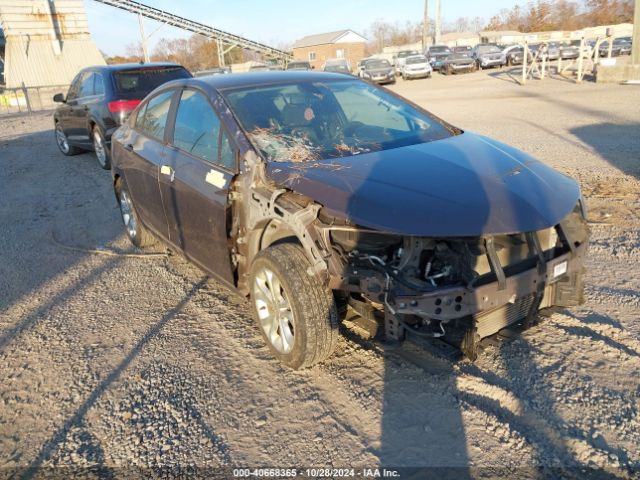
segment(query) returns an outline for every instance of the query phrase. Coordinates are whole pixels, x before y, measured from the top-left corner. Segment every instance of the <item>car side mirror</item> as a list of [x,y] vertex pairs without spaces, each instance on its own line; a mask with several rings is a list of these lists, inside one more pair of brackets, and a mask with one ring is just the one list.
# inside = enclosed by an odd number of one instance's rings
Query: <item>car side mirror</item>
[[66,102],[65,95],[62,93],[58,93],[53,96],[53,101],[57,103],[64,103]]

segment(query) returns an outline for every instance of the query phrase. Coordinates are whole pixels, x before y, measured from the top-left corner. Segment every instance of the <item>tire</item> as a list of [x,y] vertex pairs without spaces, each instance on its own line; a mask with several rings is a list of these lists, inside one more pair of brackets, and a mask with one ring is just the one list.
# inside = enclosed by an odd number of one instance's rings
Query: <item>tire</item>
[[407,79],[407,78],[403,73],[402,76],[403,81],[406,81]]
[[[332,291],[307,273],[310,263],[301,247],[294,244],[284,243],[267,248],[258,254],[252,264],[250,272],[250,293],[257,325],[272,353],[281,363],[295,370],[309,367],[327,359],[334,352],[338,338],[338,313]],[[276,312],[272,306],[280,305]]]
[[129,239],[133,245],[139,248],[143,248],[151,246],[157,243],[153,236],[141,222],[133,204],[131,197],[125,182],[121,178],[117,183],[115,189],[123,223]]
[[59,122],[56,122],[55,125],[54,132],[56,140],[56,143],[61,153],[62,153],[66,156],[73,156],[78,154],[83,151],[78,147],[70,145],[66,136]]
[[92,128],[92,140],[97,159],[99,164],[103,169],[107,170],[111,170],[111,162],[109,149],[106,143],[105,138],[100,128],[97,125]]

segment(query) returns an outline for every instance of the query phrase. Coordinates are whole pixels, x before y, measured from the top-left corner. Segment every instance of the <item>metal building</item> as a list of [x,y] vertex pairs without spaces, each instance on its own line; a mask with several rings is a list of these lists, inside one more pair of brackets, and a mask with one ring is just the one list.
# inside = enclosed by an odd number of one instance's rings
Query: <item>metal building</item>
[[90,36],[84,4],[82,0],[1,0],[0,5],[0,22],[6,41],[4,57],[4,74],[7,87],[37,87],[49,85],[68,85],[81,68],[91,65],[104,64],[104,59]]

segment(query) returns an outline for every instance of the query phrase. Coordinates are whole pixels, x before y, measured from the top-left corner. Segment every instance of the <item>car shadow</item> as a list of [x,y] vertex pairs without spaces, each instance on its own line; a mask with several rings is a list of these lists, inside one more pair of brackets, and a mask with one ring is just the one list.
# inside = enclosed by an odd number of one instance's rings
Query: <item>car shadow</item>
[[[458,360],[438,354],[438,348],[419,353],[406,341],[400,346],[387,340],[383,345],[385,358],[380,445],[373,450],[379,459],[381,469],[396,469],[409,478],[473,478],[491,471],[501,476],[552,477],[576,474],[583,466],[570,446],[574,438],[589,439],[587,432],[569,432],[555,409],[555,395],[551,384],[541,377],[535,381],[536,401],[545,405],[544,411],[529,406],[529,391],[521,389],[526,372],[535,371],[539,350],[528,343],[526,337],[512,332],[514,345],[508,342],[487,354],[495,357],[497,363],[502,365],[503,374],[495,374],[489,369],[478,367],[466,359]],[[470,416],[480,413],[503,424],[523,438],[533,451],[532,460],[514,467],[477,465],[487,460],[469,448],[479,442],[477,432],[467,431]],[[477,220],[484,226],[477,233],[482,238],[489,221],[489,213],[498,206],[491,203],[494,185],[489,179],[508,177],[489,161],[481,175],[476,174],[478,166],[468,152],[462,151],[447,156],[459,159],[450,172],[442,168],[434,169],[433,175],[440,175],[438,181],[460,192],[459,203],[464,203],[468,192],[474,192],[474,201],[484,206],[478,210],[485,216]],[[362,199],[371,194],[371,184],[383,180],[391,185],[388,172],[372,153],[373,159],[357,158],[368,167],[358,167],[358,181],[348,183],[354,189],[343,209],[348,219],[357,224],[353,217],[362,207]],[[407,212],[415,212],[410,224],[430,224],[432,218],[420,216],[421,210],[404,201],[399,188],[397,199],[387,191],[385,208],[391,208],[397,217],[411,218]],[[551,204],[544,187],[531,184],[521,194],[535,199],[542,211]],[[515,205],[503,201],[499,206],[502,218],[519,219]],[[530,328],[538,322],[537,304],[520,323],[523,328]],[[491,441],[500,446],[504,442],[499,433],[486,432]],[[408,191],[413,191],[416,172],[404,187]],[[407,363],[420,367],[423,373],[416,376]],[[608,473],[598,471],[597,478],[616,478]],[[365,243],[353,247],[359,252],[367,252]],[[523,284],[516,287],[519,291],[529,291],[531,287]],[[591,470],[584,468],[584,478],[590,478]],[[407,338],[415,339],[414,333],[406,332]],[[445,337],[449,342],[457,337]],[[347,168],[343,175],[350,175]],[[382,294],[379,303],[385,301]],[[454,328],[447,324],[444,329]],[[481,451],[488,447],[480,446]]]

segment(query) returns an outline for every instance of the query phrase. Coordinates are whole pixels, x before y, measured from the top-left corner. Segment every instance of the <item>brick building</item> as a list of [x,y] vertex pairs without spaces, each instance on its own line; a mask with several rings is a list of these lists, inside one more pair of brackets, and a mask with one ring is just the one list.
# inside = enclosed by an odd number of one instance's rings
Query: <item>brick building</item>
[[309,61],[312,66],[317,69],[321,69],[326,60],[334,58],[345,58],[350,62],[352,69],[365,55],[365,49],[367,42],[366,38],[351,30],[343,30],[339,31],[307,36],[296,41],[293,47],[293,54],[295,59]]

